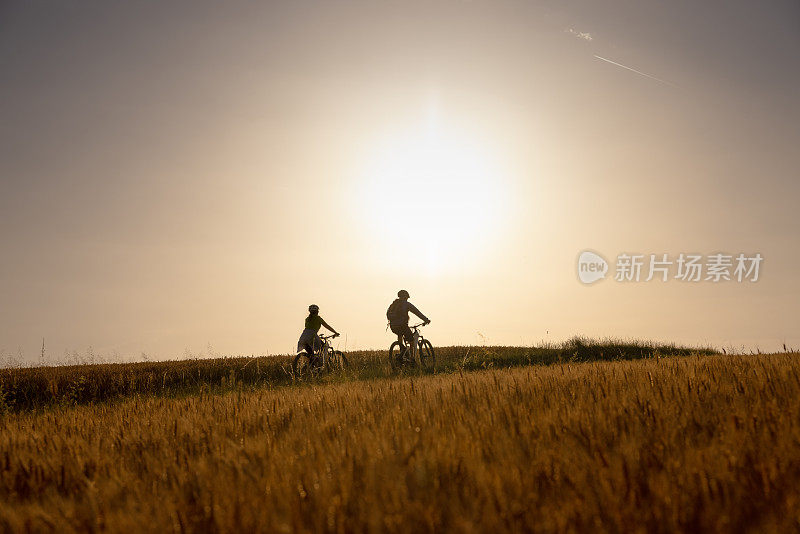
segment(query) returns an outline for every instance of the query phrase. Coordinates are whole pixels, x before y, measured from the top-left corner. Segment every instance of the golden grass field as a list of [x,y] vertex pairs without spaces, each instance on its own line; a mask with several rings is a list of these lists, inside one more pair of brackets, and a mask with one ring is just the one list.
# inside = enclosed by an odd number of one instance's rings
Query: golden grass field
[[547,532],[783,532],[800,530],[800,365],[796,354],[740,356],[704,355],[604,362],[562,363],[426,375],[335,381],[292,387],[253,387],[178,396],[135,395],[110,402],[71,405],[62,403],[30,410],[8,411],[0,417],[0,528],[5,531],[345,532],[520,531]]

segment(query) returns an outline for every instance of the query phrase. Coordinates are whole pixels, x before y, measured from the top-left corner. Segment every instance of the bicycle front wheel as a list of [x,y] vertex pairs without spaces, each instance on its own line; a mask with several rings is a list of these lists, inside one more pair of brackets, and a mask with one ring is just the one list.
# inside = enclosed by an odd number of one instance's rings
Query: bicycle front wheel
[[429,370],[435,370],[435,355],[433,347],[429,340],[424,339],[419,341],[419,356],[422,369]]

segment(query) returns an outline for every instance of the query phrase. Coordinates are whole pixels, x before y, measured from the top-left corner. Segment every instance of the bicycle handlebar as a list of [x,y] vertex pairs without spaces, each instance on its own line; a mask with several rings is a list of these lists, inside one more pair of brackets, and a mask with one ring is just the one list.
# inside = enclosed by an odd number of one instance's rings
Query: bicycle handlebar
[[424,326],[426,326],[427,323],[423,323],[425,322],[409,327],[412,329],[415,329]]
[[329,339],[337,337],[338,334],[332,334],[328,335],[320,335],[319,337],[324,340],[327,339]]

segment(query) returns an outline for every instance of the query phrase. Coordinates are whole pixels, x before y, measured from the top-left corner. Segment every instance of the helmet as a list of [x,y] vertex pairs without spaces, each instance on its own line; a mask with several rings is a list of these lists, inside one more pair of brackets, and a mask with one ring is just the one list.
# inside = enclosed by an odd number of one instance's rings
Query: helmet
[[398,297],[399,298],[410,298],[409,292],[405,290],[401,290],[397,293]]
[[314,312],[318,312],[319,310],[319,306],[315,304],[313,304],[309,306],[308,310],[313,313]]

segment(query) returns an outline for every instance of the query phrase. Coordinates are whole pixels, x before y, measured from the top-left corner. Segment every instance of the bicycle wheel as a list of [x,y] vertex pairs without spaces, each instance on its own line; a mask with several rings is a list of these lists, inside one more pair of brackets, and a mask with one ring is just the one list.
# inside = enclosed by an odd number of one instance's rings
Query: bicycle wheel
[[339,351],[332,351],[330,355],[328,360],[330,369],[334,371],[339,371],[343,370],[348,366],[348,362],[343,352]]
[[403,344],[399,341],[394,341],[396,342],[392,343],[389,349],[389,358],[392,370],[395,371],[399,370],[404,364],[403,355],[405,348]]
[[429,340],[424,339],[419,341],[419,355],[421,366],[424,370],[433,370],[435,367],[435,355],[433,347]]
[[293,374],[295,379],[304,380],[311,378],[317,373],[317,368],[309,357],[307,353],[302,352],[297,354],[293,362],[292,367]]

